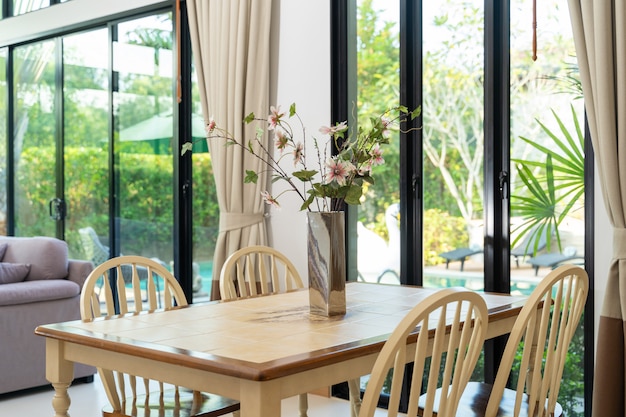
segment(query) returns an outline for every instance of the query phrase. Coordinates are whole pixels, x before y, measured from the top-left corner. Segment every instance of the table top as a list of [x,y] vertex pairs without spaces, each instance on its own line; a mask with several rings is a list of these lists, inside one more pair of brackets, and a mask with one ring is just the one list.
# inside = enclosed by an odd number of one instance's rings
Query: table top
[[[256,381],[269,380],[380,351],[382,345],[406,313],[422,299],[437,290],[417,287],[359,283],[349,283],[346,287],[347,315],[327,318],[309,314],[308,290],[239,300],[198,304],[150,314],[145,312],[109,318],[97,318],[88,322],[77,321],[39,326],[36,330],[37,334],[62,341],[104,350],[120,352],[193,368]],[[483,294],[489,310],[489,323],[517,316],[526,297],[491,294]],[[495,329],[491,337],[500,334]]]

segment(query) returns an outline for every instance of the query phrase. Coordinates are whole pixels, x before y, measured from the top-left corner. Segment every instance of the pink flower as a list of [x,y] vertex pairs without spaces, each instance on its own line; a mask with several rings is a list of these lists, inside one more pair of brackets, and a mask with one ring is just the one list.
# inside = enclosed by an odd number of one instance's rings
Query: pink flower
[[280,112],[280,106],[275,107],[271,105],[270,110],[270,114],[268,117],[268,130],[274,130],[274,129],[279,123],[282,116],[284,116],[284,112]]
[[383,152],[378,143],[372,149],[370,152],[370,156],[371,158],[368,165],[373,166],[382,165],[384,162],[382,155]]
[[371,161],[362,166],[358,169],[358,173],[360,176],[364,176],[369,175],[372,166],[371,165]]
[[288,142],[288,138],[286,135],[284,130],[280,128],[276,128],[274,133],[275,137],[275,144],[276,148],[282,151],[284,150]]
[[210,116],[209,122],[206,127],[206,130],[207,134],[211,134],[216,127],[216,123],[212,116],[211,118]]
[[342,186],[346,184],[346,181],[351,174],[355,169],[352,163],[348,161],[342,161],[331,159],[325,164],[329,171],[326,174],[326,182],[329,183],[333,181],[336,181],[338,185]]
[[347,130],[348,126],[346,121],[339,123],[332,127],[330,127],[324,126],[320,127],[319,132],[326,135],[334,135],[337,133]]
[[294,160],[294,166],[296,166],[298,162],[302,162],[303,154],[303,146],[302,142],[298,142],[295,147],[294,152],[293,150]]
[[271,205],[278,209],[280,209],[280,206],[278,202],[275,198],[270,195],[268,191],[262,191],[261,194],[266,204]]
[[383,116],[382,118],[381,116],[381,123],[383,124],[384,128],[383,132],[382,130],[382,134],[384,137],[388,137],[389,135],[389,131],[388,127],[391,123],[391,120],[388,118]]

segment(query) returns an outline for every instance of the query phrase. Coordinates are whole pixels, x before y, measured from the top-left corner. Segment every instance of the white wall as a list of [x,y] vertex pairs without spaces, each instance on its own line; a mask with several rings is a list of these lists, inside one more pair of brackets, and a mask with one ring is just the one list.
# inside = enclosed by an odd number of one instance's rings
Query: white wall
[[[276,47],[271,54],[275,67],[272,73],[272,89],[276,94],[269,99],[273,105],[281,104],[281,109],[288,112],[290,104],[294,102],[307,130],[307,146],[308,169],[315,169],[317,165],[316,161],[311,161],[314,154],[310,135],[316,135],[320,126],[330,124],[330,1],[293,0],[276,1],[274,17],[280,16],[280,25],[272,25],[275,30],[273,37]],[[306,214],[299,211],[302,201],[291,192],[280,198],[281,210],[270,208],[268,225],[272,245],[289,257],[298,268],[303,280],[307,280],[306,233]],[[290,170],[291,161],[285,160],[285,167]],[[281,184],[275,183],[274,196]]]

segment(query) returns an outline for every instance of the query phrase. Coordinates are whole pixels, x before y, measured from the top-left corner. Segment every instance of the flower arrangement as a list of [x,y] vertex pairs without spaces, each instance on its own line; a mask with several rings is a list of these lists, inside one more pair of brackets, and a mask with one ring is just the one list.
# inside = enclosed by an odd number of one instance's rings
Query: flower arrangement
[[[262,171],[247,170],[244,182],[256,184],[260,175],[271,172],[272,182],[285,181],[288,185],[286,190],[277,195],[272,195],[267,191],[262,192],[265,202],[279,208],[278,200],[285,192],[295,192],[303,202],[299,210],[320,211],[336,211],[341,209],[343,204],[359,205],[364,183],[373,183],[372,168],[384,163],[382,146],[389,143],[390,130],[408,117],[412,120],[420,115],[421,107],[409,112],[405,106],[398,106],[387,110],[378,117],[370,119],[371,128],[365,129],[360,126],[355,134],[349,135],[347,122],[342,122],[330,127],[322,126],[318,131],[329,138],[323,145],[313,136],[313,144],[318,162],[318,169],[311,169],[307,166],[306,130],[294,103],[290,107],[288,116],[278,107],[271,106],[269,115],[265,118],[257,118],[253,112],[244,119],[244,123],[261,122],[266,123],[266,130],[273,132],[275,153],[262,142],[265,131],[259,127],[254,138],[248,141],[235,139],[229,132],[219,128],[215,121],[211,118],[207,126],[207,139],[224,138],[226,146],[239,146],[261,160],[267,168]],[[292,157],[294,170],[290,172],[284,168],[283,158]],[[297,140],[295,131],[290,120],[297,120],[297,132],[302,134],[301,140]],[[182,153],[191,150],[192,143],[183,144]],[[334,155],[330,155],[331,151],[331,143],[337,151]]]

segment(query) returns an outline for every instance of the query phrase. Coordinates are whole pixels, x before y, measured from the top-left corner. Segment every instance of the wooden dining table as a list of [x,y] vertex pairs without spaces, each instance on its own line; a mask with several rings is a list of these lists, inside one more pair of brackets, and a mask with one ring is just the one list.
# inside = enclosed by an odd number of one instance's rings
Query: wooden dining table
[[[223,395],[240,401],[242,417],[277,417],[281,415],[281,399],[326,387],[369,374],[382,347],[391,332],[408,311],[436,289],[408,286],[355,283],[346,284],[347,314],[328,318],[309,314],[308,290],[232,301],[203,303],[150,314],[144,313],[37,326],[36,334],[46,337],[46,376],[56,390],[52,403],[56,417],[68,416],[70,400],[67,390],[73,378],[73,363],[83,363],[158,380],[201,391]],[[482,293],[489,310],[488,338],[509,333],[526,297]]]

